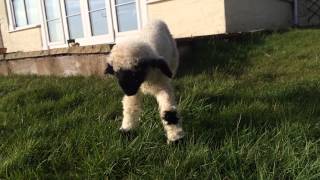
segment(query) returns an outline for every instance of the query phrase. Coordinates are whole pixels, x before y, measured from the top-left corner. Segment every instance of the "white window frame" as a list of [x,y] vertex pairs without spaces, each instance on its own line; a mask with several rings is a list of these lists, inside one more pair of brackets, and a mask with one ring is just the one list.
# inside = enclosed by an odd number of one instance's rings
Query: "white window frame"
[[[66,9],[66,5],[65,2],[69,0],[63,0],[63,2],[61,2],[61,4],[63,8],[62,13],[64,19],[65,17],[65,22],[63,22],[67,24],[65,25],[64,25],[66,33],[67,31],[66,37],[68,37],[67,39],[71,38],[69,37],[70,35],[69,36],[70,31],[69,33],[69,28],[67,22],[68,24],[68,18],[75,16],[76,16],[80,15],[82,27],[83,32],[82,32],[84,37],[85,35],[84,25],[85,26],[83,22],[83,16],[84,16],[82,12],[82,0],[79,0],[79,4],[80,12],[76,14],[67,15]],[[81,38],[76,38],[79,39],[83,39]]]
[[[35,24],[29,24],[24,26],[18,27],[16,25],[14,12],[12,0],[6,0],[7,11],[8,15],[9,25],[9,32],[13,32],[28,29],[38,27],[40,27],[41,24],[41,20],[39,20],[39,22]],[[38,8],[39,6],[38,13],[41,18],[41,10],[40,1],[38,1]],[[27,21],[28,23],[27,9],[26,11],[25,2],[24,4],[24,8],[26,16]]]
[[[136,35],[140,31],[142,26],[146,23],[147,19],[147,0],[135,0],[136,5],[137,21],[137,29],[135,30],[124,32],[118,32],[118,27],[116,13],[115,0],[105,0],[106,12],[107,19],[108,25],[108,34],[92,36],[92,32],[90,19],[89,10],[88,0],[80,0],[80,6],[84,37],[75,39],[81,46],[100,44],[112,44],[123,38]],[[46,16],[45,8],[43,0],[41,0],[42,21],[41,21],[43,41],[43,49],[47,49],[68,47],[67,41],[69,38],[69,31],[67,23],[67,19],[64,0],[59,0],[60,6],[60,16],[64,33],[63,37],[63,41],[57,42],[50,42]]]
[[104,43],[113,43],[114,41],[114,37],[113,26],[111,10],[110,5],[111,7],[109,0],[105,0],[105,8],[107,17],[108,27],[108,34],[92,36],[92,30],[91,25],[89,7],[88,3],[86,3],[86,0],[83,0],[83,6],[85,9],[83,13],[82,12],[83,19],[85,19],[83,23],[84,28],[84,32],[87,36],[88,38],[81,43],[82,42],[79,42],[80,44],[81,45],[103,44]]
[[[63,36],[62,41],[54,42],[50,42],[49,32],[48,28],[48,24],[46,24],[50,21],[54,21],[53,20],[49,20],[48,22],[47,18],[45,6],[45,4],[44,0],[41,0],[42,17],[43,17],[42,23],[42,27],[44,27],[45,31],[45,38],[47,41],[47,46],[51,48],[52,47],[56,47],[58,48],[63,47],[67,47],[63,45],[66,40],[66,36],[64,32]],[[63,31],[64,29],[63,19],[62,17],[61,10],[59,14],[60,16],[56,19],[60,19],[60,22],[61,20]],[[61,8],[61,1],[59,1],[59,5]]]
[[145,3],[149,4],[156,3],[164,0],[149,0]]
[[[109,8],[110,6],[109,0],[105,0],[105,7],[107,19],[108,30],[108,34],[100,35],[93,36],[92,34],[89,10],[88,0],[80,0],[80,5],[82,21],[84,38],[79,38],[74,40],[80,43],[81,46],[86,45],[101,44],[106,43],[110,43],[114,42],[113,28],[112,20],[112,16]],[[67,29],[67,24],[65,24],[66,29],[65,33],[67,33],[68,34],[68,38],[69,40],[69,32]],[[67,23],[66,20],[65,23]]]
[[[111,11],[111,7],[110,0],[105,0],[105,7],[108,25],[108,34],[93,36],[92,37],[91,26],[90,17],[89,13],[88,0],[80,0],[80,10],[83,29],[83,37],[81,38],[76,38],[75,41],[79,43],[81,46],[99,44],[110,44],[115,42],[113,26]],[[47,41],[48,48],[55,48],[68,47],[67,40],[70,39],[69,34],[69,30],[67,22],[67,18],[65,4],[65,0],[59,0],[60,6],[60,17],[61,17],[64,34],[64,38],[63,41],[59,42],[50,42],[49,33],[48,27],[46,22],[47,22],[45,9],[44,5],[44,1],[42,1],[43,13],[44,20],[43,21],[43,25],[45,28],[45,34]]]
[[[134,36],[148,20],[147,15],[147,8],[148,0],[135,0],[136,5],[137,21],[137,29],[135,30],[124,32],[118,32],[118,24],[116,15],[116,11],[115,0],[105,0],[107,20],[108,24],[108,34],[102,35],[92,36],[91,25],[87,0],[80,0],[81,13],[84,37],[85,38],[81,38],[75,39],[82,46],[88,45],[103,44],[112,44],[121,39],[130,36]],[[45,9],[44,0],[38,0],[39,13],[40,19],[39,23],[31,25],[16,27],[12,0],[5,0],[7,8],[8,17],[9,25],[9,32],[14,32],[22,30],[34,28],[41,27],[41,31],[42,39],[43,49],[50,49],[55,48],[68,47],[67,41],[69,37],[64,0],[59,0],[60,6],[60,17],[64,33],[63,36],[63,40],[59,42],[50,42]],[[27,14],[27,10],[25,9],[25,10]]]
[[[134,0],[136,5],[137,21],[137,28],[138,29],[124,32],[119,32],[118,21],[117,22],[116,6],[115,1],[117,0],[111,0],[112,3],[111,3],[113,18],[114,25],[114,29],[115,35],[117,39],[122,39],[123,37],[132,36],[133,36],[141,29],[142,25],[141,20],[142,22],[141,13],[141,5],[139,0]],[[128,4],[130,3],[126,3],[124,4]]]

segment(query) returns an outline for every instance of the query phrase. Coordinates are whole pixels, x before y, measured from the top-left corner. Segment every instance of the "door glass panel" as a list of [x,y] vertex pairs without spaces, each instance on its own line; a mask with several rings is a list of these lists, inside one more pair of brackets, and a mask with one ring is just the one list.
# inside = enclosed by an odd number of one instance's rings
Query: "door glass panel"
[[80,14],[80,0],[65,0],[65,2],[66,12],[67,16]]
[[27,25],[26,12],[25,14],[24,4],[23,0],[13,0],[13,6],[15,19],[15,23],[17,27],[23,26]]
[[80,11],[80,0],[65,0],[66,10],[68,26],[69,31],[69,35],[70,39],[74,39],[83,37],[83,32],[82,21]]
[[38,24],[39,22],[39,5],[38,7],[39,2],[36,0],[25,0],[26,9],[27,13],[28,23],[31,24]]
[[52,20],[54,21],[50,21],[48,22],[48,26],[49,36],[50,42],[59,42],[63,41],[63,31],[62,24],[60,20]]
[[74,39],[83,37],[83,32],[81,16],[79,15],[75,16],[68,17],[68,23],[69,33],[70,39]]
[[45,5],[46,15],[47,20],[51,20],[60,18],[60,7],[59,0],[45,0]]
[[98,35],[107,34],[108,32],[108,24],[107,20],[106,9],[105,0],[88,0],[89,9],[89,13],[91,26],[91,31],[93,36]]
[[89,11],[91,11],[99,9],[106,8],[105,4],[105,0],[89,0]]
[[62,23],[60,16],[60,5],[59,0],[46,0],[44,1],[45,5],[45,10],[46,14],[47,22],[49,37],[49,41],[52,42],[60,42],[64,40],[64,35]]
[[67,22],[68,26],[69,34],[70,39],[82,38],[83,36],[83,28],[81,15],[80,4],[80,0],[65,0],[65,4],[67,17]]
[[106,10],[104,9],[102,10],[95,11],[90,13],[90,17],[91,25],[92,35],[98,35],[107,34],[108,32],[107,23]]
[[126,3],[135,2],[135,0],[116,0],[116,5]]
[[118,30],[119,32],[123,32],[137,29],[138,24],[137,21],[136,4],[134,3],[130,4],[128,4],[116,7],[117,16],[118,26]]

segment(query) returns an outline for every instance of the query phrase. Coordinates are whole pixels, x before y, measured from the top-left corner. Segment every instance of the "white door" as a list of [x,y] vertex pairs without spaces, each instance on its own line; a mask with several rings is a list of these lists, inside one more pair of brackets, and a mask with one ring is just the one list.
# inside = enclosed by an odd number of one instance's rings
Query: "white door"
[[100,44],[106,43],[110,43],[114,42],[114,35],[112,23],[111,11],[110,7],[111,7],[109,0],[44,0],[42,5],[43,9],[44,19],[44,26],[46,30],[46,34],[49,48],[62,47],[67,47],[67,40],[73,39],[81,45]]

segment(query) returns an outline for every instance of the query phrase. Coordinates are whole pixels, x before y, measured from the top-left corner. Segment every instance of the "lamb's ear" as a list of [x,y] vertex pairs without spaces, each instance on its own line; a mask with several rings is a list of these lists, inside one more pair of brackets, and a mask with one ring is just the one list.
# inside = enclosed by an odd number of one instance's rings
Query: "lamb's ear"
[[168,65],[164,59],[158,59],[156,60],[155,61],[155,66],[161,70],[167,77],[172,78],[173,75]]
[[141,61],[141,65],[144,66],[146,65],[154,68],[159,68],[163,74],[165,74],[167,77],[172,78],[173,75],[168,65],[164,59],[159,58],[157,59],[142,59]]
[[106,68],[104,74],[109,74],[114,75],[114,71],[113,66],[108,63],[107,62]]

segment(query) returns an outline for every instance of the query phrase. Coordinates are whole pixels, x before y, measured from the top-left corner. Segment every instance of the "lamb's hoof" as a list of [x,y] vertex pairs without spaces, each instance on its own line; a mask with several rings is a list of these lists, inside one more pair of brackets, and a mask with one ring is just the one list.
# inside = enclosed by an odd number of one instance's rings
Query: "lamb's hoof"
[[123,133],[121,134],[126,134],[132,132],[128,129],[125,129],[121,127],[119,130],[119,132]]
[[175,145],[184,144],[185,143],[185,139],[183,137],[174,141],[167,140],[167,144],[170,145]]
[[184,141],[184,137],[185,135],[183,131],[181,131],[177,134],[175,134],[177,135],[170,138],[168,136],[167,143],[168,144],[182,144]]
[[121,134],[122,135],[125,137],[130,138],[128,139],[132,139],[137,136],[136,132],[135,132],[132,130],[131,130],[120,128],[119,131]]

